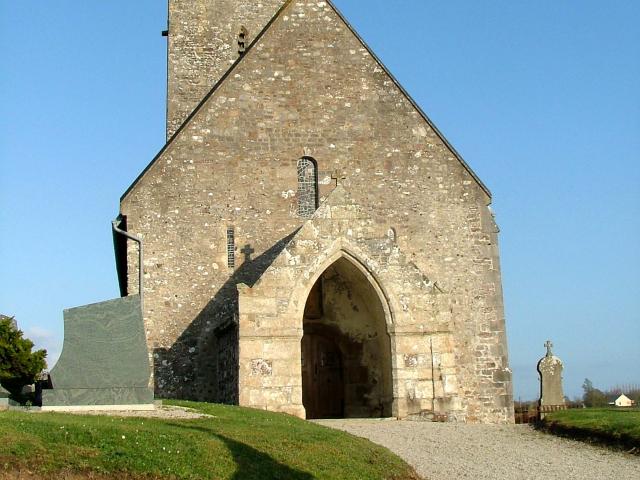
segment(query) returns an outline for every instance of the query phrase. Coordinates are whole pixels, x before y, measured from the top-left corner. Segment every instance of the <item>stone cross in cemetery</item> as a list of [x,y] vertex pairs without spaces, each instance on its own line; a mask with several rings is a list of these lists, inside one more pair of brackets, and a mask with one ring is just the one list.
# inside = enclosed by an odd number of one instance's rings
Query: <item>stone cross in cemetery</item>
[[545,344],[547,351],[546,355],[538,362],[537,369],[540,375],[540,398],[539,402],[541,415],[541,420],[545,413],[549,411],[566,408],[562,384],[562,378],[563,364],[561,360],[553,354],[552,350],[553,344],[548,340]]

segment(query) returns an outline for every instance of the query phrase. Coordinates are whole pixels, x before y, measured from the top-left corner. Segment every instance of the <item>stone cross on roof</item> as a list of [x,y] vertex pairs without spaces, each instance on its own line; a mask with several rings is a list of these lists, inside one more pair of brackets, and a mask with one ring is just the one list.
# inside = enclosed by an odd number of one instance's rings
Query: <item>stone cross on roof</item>
[[547,352],[546,356],[550,357],[551,356],[553,355],[552,350],[551,350],[553,346],[552,342],[549,340],[547,340],[544,346],[547,348]]
[[332,173],[331,178],[336,182],[336,186],[340,185],[342,181],[346,179],[346,174],[335,169]]

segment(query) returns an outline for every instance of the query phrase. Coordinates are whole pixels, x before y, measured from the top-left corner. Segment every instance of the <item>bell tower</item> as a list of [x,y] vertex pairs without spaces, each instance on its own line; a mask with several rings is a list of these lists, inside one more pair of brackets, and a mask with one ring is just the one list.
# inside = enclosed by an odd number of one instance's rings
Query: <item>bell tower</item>
[[166,34],[168,39],[167,126],[167,140],[172,136],[212,87],[225,73],[284,4],[287,0],[169,0],[168,27]]

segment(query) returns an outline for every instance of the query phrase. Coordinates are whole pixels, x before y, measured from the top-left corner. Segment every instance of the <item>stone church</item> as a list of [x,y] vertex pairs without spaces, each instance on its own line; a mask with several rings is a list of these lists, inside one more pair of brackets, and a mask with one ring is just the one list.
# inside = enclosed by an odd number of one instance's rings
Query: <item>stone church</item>
[[491,193],[329,0],[169,0],[167,143],[121,197],[119,227],[143,240],[143,275],[139,276],[138,248],[134,242],[116,241],[116,258],[122,295],[137,294],[142,277],[144,298],[143,316],[156,396],[228,403],[309,417],[369,417],[430,418],[472,422],[510,422],[513,418],[512,385],[508,361],[496,224],[490,210]]

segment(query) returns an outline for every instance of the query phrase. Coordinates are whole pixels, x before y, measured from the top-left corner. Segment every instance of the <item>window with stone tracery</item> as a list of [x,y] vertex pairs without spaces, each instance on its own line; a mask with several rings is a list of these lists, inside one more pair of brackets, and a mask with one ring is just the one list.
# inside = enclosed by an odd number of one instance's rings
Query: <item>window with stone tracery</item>
[[317,165],[314,159],[307,157],[302,157],[297,164],[298,188],[297,194],[298,206],[298,216],[302,218],[310,218],[318,208],[318,182]]

